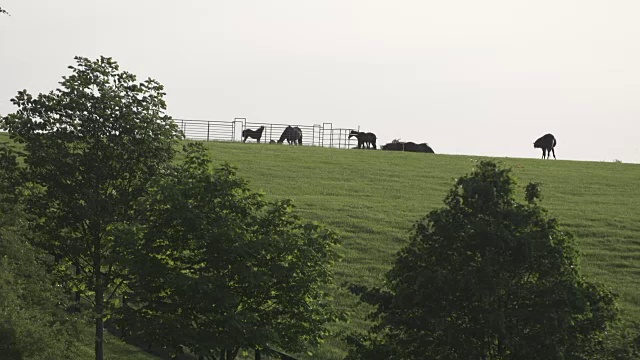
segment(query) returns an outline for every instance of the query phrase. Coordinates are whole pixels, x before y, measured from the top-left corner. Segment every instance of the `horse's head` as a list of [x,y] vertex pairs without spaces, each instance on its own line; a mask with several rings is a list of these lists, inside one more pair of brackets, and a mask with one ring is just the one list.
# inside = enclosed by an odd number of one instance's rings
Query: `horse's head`
[[359,133],[360,132],[354,131],[356,130],[351,130],[349,134],[349,138],[356,136],[357,137]]

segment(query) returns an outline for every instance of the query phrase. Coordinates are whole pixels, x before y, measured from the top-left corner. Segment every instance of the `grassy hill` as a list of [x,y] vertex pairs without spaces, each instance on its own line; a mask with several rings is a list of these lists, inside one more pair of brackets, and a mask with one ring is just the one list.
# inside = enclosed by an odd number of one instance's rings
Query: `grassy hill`
[[[412,225],[430,211],[443,206],[442,202],[457,177],[470,172],[478,161],[488,157],[335,149],[317,147],[216,142],[206,142],[215,163],[228,162],[237,167],[239,175],[248,180],[253,189],[262,191],[271,199],[291,198],[303,218],[319,222],[338,232],[342,239],[341,260],[336,269],[338,283],[347,281],[380,286],[395,254],[407,241]],[[619,294],[624,318],[640,321],[640,291],[635,284],[640,272],[640,165],[632,164],[508,158],[490,158],[512,168],[519,183],[519,200],[523,201],[524,187],[529,182],[540,182],[543,194],[542,206],[576,237],[575,241],[582,254],[581,270],[589,279],[607,284]],[[353,316],[351,323],[334,325],[335,330],[346,331],[363,327],[367,308],[359,304],[343,289],[336,296],[336,302]],[[341,359],[346,349],[341,341],[331,340],[308,359]],[[532,150],[532,156],[539,156],[538,152]],[[0,142],[7,138],[0,134]]]
[[[217,163],[228,162],[237,166],[239,175],[247,179],[255,190],[263,190],[269,198],[291,198],[304,218],[320,222],[337,231],[343,239],[342,260],[337,267],[337,282],[349,281],[379,286],[395,254],[406,242],[412,225],[431,210],[444,206],[442,202],[457,177],[470,172],[478,161],[486,158],[475,156],[453,156],[449,155],[336,149],[279,145],[208,142],[206,146]],[[519,183],[519,200],[524,201],[524,187],[529,182],[540,182],[543,193],[542,204],[566,229],[574,234],[577,247],[582,254],[581,269],[589,279],[607,284],[619,294],[624,317],[640,321],[640,291],[636,285],[640,270],[640,166],[633,164],[509,158],[490,158],[512,169]],[[362,318],[368,309],[357,305],[346,291],[337,295],[337,301],[346,309],[353,312],[353,323],[339,325],[337,329],[346,330],[362,326]],[[338,359],[343,349],[341,343],[330,341],[313,358]],[[532,149],[532,157],[540,155]]]

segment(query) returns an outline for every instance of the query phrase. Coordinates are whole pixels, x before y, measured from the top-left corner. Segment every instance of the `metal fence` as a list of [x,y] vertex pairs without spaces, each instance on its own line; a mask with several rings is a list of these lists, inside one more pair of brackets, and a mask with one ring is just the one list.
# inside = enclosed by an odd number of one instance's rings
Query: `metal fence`
[[[332,123],[326,123],[310,125],[296,124],[285,124],[254,122],[250,122],[245,118],[236,118],[232,121],[195,120],[191,119],[174,119],[183,133],[186,139],[210,141],[242,141],[242,131],[246,129],[256,130],[261,126],[265,127],[261,139],[261,143],[268,143],[272,141],[278,141],[287,126],[299,127],[302,131],[302,144],[309,146],[316,146],[340,148],[351,148],[357,146],[357,140],[354,138],[349,139],[348,135],[353,128],[334,128]],[[254,142],[257,140],[248,137],[247,142]]]

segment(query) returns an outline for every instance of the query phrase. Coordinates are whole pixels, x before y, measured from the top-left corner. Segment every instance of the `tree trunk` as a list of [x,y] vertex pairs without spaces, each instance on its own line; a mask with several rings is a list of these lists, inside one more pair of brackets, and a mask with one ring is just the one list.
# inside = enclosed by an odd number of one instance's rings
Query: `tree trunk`
[[[102,316],[101,314],[97,314],[95,321],[96,330],[95,351],[95,356],[96,360],[103,360],[104,358],[103,337],[104,339],[104,326]],[[98,310],[98,307],[95,309]]]
[[93,260],[95,288],[95,329],[96,333],[95,342],[95,360],[104,360],[104,322],[103,318],[104,312],[104,287],[101,269],[101,243],[99,234],[94,234],[94,249]]
[[[81,294],[79,290],[78,289],[75,293],[75,303],[74,308],[75,306],[75,312],[80,312],[81,310]],[[82,270],[79,265],[79,259],[75,268],[76,282],[78,278],[82,273]]]

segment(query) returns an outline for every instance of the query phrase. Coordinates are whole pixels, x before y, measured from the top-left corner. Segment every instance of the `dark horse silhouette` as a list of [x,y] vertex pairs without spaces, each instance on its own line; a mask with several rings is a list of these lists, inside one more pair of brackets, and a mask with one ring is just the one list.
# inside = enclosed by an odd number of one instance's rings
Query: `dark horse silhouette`
[[354,137],[356,137],[358,141],[358,149],[362,148],[363,150],[365,146],[365,144],[367,149],[368,149],[373,146],[373,149],[376,149],[376,135],[370,132],[364,133],[366,132],[360,132],[353,130],[349,133],[349,138]]
[[425,143],[418,144],[411,142],[406,142],[394,141],[382,146],[383,151],[384,150],[397,151],[418,152],[430,153],[434,153],[433,149],[429,145]]
[[302,132],[300,128],[298,127],[287,126],[283,132],[280,138],[277,142],[281,145],[286,139],[289,144],[294,144],[302,145]]
[[549,158],[552,153],[555,160],[556,158],[554,148],[557,143],[555,137],[549,133],[541,137],[534,142],[534,148],[542,148],[542,159]]
[[243,138],[243,142],[246,142],[247,138],[250,137],[254,139],[257,139],[257,142],[260,143],[260,140],[265,127],[261,125],[261,127],[255,130],[247,129],[243,130],[242,133]]

